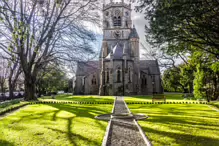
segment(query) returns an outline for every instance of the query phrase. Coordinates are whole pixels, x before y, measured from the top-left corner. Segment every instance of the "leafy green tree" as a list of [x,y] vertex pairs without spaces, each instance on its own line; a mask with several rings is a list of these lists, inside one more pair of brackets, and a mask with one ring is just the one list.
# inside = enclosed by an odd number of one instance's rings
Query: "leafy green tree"
[[180,77],[181,79],[180,73],[180,69],[178,68],[171,68],[166,70],[165,70],[162,78],[164,87],[164,90],[168,91],[181,92],[184,90],[184,86],[180,83]]
[[49,65],[46,69],[40,72],[37,78],[37,90],[39,95],[44,94],[58,93],[56,92],[60,90],[64,91],[68,90],[68,83],[69,79],[67,77],[66,70],[62,69],[58,66],[55,66]]
[[202,98],[207,96],[206,95],[204,91],[204,73],[202,69],[201,71],[201,66],[199,63],[197,66],[197,71],[195,72],[194,87],[194,94],[196,99]]
[[144,12],[145,18],[150,22],[146,26],[147,40],[151,45],[156,46],[163,46],[164,48],[172,51],[181,49],[182,50],[189,50],[190,46],[194,46],[198,49],[204,52],[215,55],[213,56],[219,59],[219,22],[218,24],[219,16],[219,2],[216,0],[140,0],[139,4],[136,8],[137,11]]
[[195,77],[194,84],[194,93],[196,98],[207,98],[208,101],[217,99],[219,95],[218,92],[219,88],[218,83],[219,85],[219,79],[217,69],[216,70],[218,62],[214,59],[214,57],[208,54],[205,54],[201,52],[197,51],[190,56],[190,60],[189,63],[197,68],[193,70],[195,71],[194,75]]
[[180,74],[181,78],[180,79],[180,83],[184,86],[187,91],[183,91],[186,92],[193,93],[193,88],[194,72],[193,67],[189,64],[182,64],[184,65],[180,65]]
[[[135,7],[138,12],[143,12],[148,23],[145,27],[147,35],[146,40],[151,46],[160,48],[165,55],[181,58],[186,64],[186,65],[177,66],[179,74],[173,74],[174,69],[168,69],[168,71],[164,72],[164,82],[167,88],[175,88],[176,85],[185,91],[187,88],[191,93],[194,87],[194,93],[196,98],[202,98],[206,97],[208,101],[217,99],[219,96],[218,92],[219,88],[218,66],[219,58],[219,22],[218,24],[219,16],[219,1],[215,0],[139,0],[139,6]],[[187,57],[188,61],[184,61],[185,56]],[[174,81],[173,79],[177,79],[179,81]],[[172,75],[176,77],[171,77]]]

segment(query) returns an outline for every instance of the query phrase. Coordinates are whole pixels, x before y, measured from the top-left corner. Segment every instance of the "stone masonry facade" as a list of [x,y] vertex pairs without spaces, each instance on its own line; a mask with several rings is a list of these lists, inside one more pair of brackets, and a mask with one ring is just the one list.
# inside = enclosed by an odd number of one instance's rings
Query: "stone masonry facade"
[[139,36],[136,29],[132,24],[131,11],[131,4],[127,4],[123,1],[117,2],[110,1],[108,4],[104,3],[103,8],[103,37],[102,46],[98,62],[97,61],[79,62],[77,68],[75,84],[75,94],[93,95],[116,95],[120,96],[127,95],[148,95],[154,93],[158,94],[163,93],[163,88],[161,83],[161,79],[160,72],[157,60],[141,60],[139,50]]

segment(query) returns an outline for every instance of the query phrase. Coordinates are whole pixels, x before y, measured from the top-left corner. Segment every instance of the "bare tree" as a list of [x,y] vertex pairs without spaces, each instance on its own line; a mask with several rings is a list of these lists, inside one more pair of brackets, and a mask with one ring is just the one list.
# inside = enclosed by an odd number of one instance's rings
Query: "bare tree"
[[144,52],[143,56],[147,59],[151,59],[156,60],[158,61],[159,65],[161,68],[161,70],[165,70],[169,68],[177,68],[177,65],[183,62],[187,64],[189,62],[187,61],[188,57],[187,54],[183,52],[177,52],[179,53],[170,55],[161,48],[151,48],[150,45],[141,43],[141,48],[142,48]]
[[21,68],[22,72],[23,70],[25,81],[24,80],[25,88],[25,100],[36,100],[35,93],[35,84],[37,75],[42,68],[55,59],[57,59],[63,62],[77,61],[83,59],[87,59],[87,54],[93,53],[92,46],[89,42],[94,41],[95,39],[95,35],[86,29],[87,23],[95,23],[99,22],[99,16],[97,11],[98,7],[98,0],[24,0],[0,0],[0,20],[0,48],[13,59],[17,54]]
[[1,71],[3,75],[2,81],[2,85],[3,85],[3,81],[5,85],[7,80],[8,83],[9,93],[10,98],[13,98],[14,94],[13,93],[15,90],[16,84],[19,77],[21,73],[21,66],[20,66],[18,58],[15,59],[15,56],[14,59],[10,58],[10,56],[4,54],[4,56],[1,52],[0,57],[2,61],[2,71]]
[[5,91],[5,86],[8,76],[9,70],[7,60],[6,60],[1,57],[0,58],[0,92],[4,93]]

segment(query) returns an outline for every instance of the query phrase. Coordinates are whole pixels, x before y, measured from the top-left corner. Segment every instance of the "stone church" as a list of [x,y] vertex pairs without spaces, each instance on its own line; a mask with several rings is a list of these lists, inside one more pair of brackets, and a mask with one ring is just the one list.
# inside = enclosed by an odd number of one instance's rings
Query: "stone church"
[[120,2],[113,2],[112,0],[108,3],[103,3],[103,36],[102,47],[100,52],[99,61],[78,62],[76,74],[75,89],[74,94],[97,95],[145,95],[155,93],[163,93],[163,88],[161,82],[160,72],[157,60],[141,60],[139,52],[139,36],[136,30],[132,23],[131,12],[131,4],[126,4],[123,0]]

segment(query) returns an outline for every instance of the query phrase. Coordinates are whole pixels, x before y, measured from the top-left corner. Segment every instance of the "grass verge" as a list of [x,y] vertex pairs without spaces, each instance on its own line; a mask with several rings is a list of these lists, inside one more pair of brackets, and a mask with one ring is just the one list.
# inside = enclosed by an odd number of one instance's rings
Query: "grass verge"
[[12,105],[19,104],[20,102],[20,100],[11,100],[13,101],[9,101],[1,103],[0,104],[0,110],[1,110]]
[[51,104],[45,105],[39,104],[37,105],[30,105],[27,107],[14,114],[4,118],[5,119],[0,120],[0,145],[32,145],[36,146],[41,145],[62,146],[73,145],[78,146],[97,145],[101,145],[105,132],[107,122],[94,119],[95,115],[110,113],[113,105],[100,105],[96,106],[92,105],[88,105],[84,106],[80,105],[60,104]]
[[185,146],[189,145],[196,146],[194,145],[206,146],[206,145],[210,146],[214,146],[219,145],[219,113],[213,110],[206,105],[158,105],[156,104],[152,105],[128,105],[133,113],[142,113],[147,115],[150,117],[144,121],[138,121],[144,131],[147,137],[149,138],[153,145],[157,146],[164,145],[181,145]]

